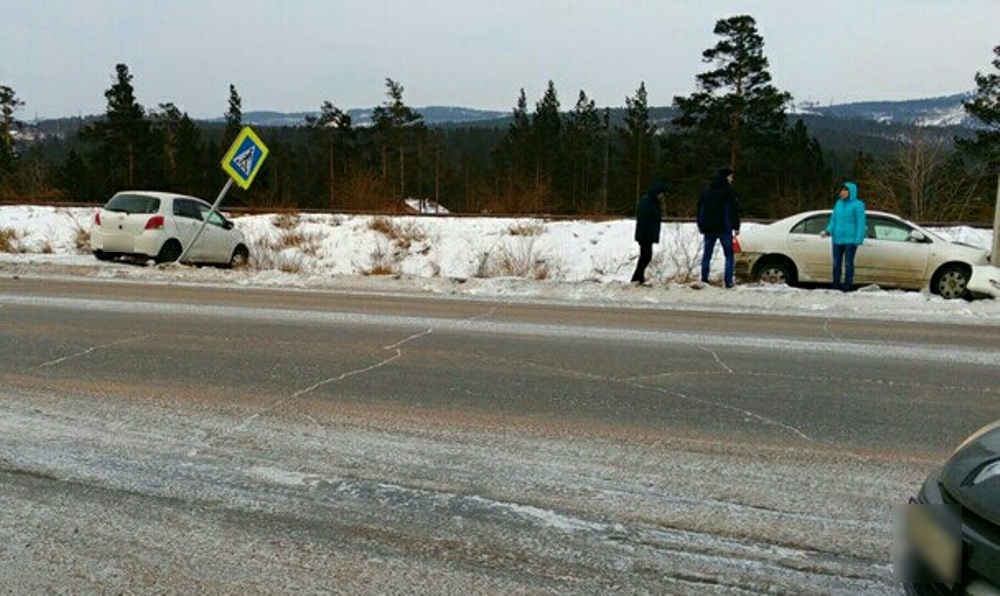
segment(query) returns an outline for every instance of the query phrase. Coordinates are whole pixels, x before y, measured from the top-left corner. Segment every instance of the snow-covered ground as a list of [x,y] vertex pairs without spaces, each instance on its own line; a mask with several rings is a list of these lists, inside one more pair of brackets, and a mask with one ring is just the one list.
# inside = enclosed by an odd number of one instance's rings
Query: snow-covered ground
[[[0,273],[28,275],[80,275],[117,280],[141,280],[168,283],[204,283],[251,287],[275,287],[382,292],[415,292],[496,299],[586,303],[649,308],[698,309],[909,320],[960,320],[964,323],[1000,325],[1000,300],[947,301],[925,292],[905,292],[869,286],[849,295],[829,290],[746,285],[730,290],[697,287],[701,237],[692,223],[666,223],[647,275],[653,282],[642,288],[628,283],[638,255],[631,218],[601,222],[477,217],[357,216],[318,214],[268,214],[237,217],[235,221],[251,245],[251,267],[242,270],[97,262],[90,254],[86,236],[95,209],[34,206],[0,206],[0,239],[9,252],[0,252]],[[947,237],[987,248],[992,245],[992,230],[956,227],[934,229]],[[713,262],[713,278],[720,279],[723,259],[718,249]]]

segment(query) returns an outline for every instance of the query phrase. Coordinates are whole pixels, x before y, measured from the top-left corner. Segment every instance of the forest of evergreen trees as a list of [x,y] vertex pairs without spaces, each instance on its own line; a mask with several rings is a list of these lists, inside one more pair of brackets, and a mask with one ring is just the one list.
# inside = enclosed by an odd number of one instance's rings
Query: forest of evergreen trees
[[[975,74],[978,91],[964,107],[984,125],[973,138],[951,139],[914,127],[902,138],[886,138],[884,147],[823,148],[801,118],[793,121],[786,112],[792,96],[773,87],[754,18],[744,15],[721,20],[714,26],[719,42],[701,56],[710,69],[696,77],[696,90],[689,96],[675,97],[668,118],[657,118],[658,109],[649,107],[645,82],[625,98],[625,109],[599,109],[582,89],[570,104],[564,104],[552,81],[533,105],[522,88],[515,98],[510,118],[502,124],[431,125],[405,103],[402,83],[386,78],[384,103],[372,109],[371,124],[355,125],[350,115],[327,100],[298,126],[254,127],[271,151],[250,191],[232,190],[226,204],[264,209],[277,207],[345,211],[396,211],[403,196],[435,199],[453,212],[631,216],[637,197],[655,180],[668,184],[667,216],[691,216],[699,190],[718,167],[736,170],[742,210],[748,217],[775,218],[805,209],[829,206],[834,189],[845,176],[858,182],[870,207],[887,209],[921,221],[991,221],[1000,152],[1000,45],[994,51],[996,73]],[[67,131],[38,138],[13,134],[24,126],[15,116],[24,105],[12,88],[0,84],[0,200],[103,202],[114,192],[128,188],[170,190],[212,199],[226,181],[218,162],[242,126],[242,98],[231,84],[224,123],[196,122],[171,102],[147,109],[138,102],[128,65],[117,64],[104,116],[68,122]]]

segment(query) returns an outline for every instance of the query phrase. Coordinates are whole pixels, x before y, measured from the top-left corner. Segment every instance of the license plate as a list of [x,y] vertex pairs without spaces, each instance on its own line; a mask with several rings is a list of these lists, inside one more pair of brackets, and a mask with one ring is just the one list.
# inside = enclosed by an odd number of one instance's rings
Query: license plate
[[106,252],[134,252],[134,239],[132,235],[110,234],[112,235],[105,235],[103,245],[103,250]]
[[[962,546],[959,527],[950,528],[929,509],[936,506],[915,503],[906,506],[906,521],[907,539],[915,551],[930,568],[942,583],[956,583],[960,581]],[[945,504],[937,507],[950,507]]]

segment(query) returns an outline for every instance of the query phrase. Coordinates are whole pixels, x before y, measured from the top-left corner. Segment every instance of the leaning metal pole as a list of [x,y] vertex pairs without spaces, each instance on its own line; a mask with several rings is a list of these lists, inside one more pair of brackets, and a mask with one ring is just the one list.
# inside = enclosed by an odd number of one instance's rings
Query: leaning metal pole
[[996,266],[1000,266],[1000,174],[998,174],[998,180],[997,195],[994,213],[993,236],[993,241],[991,257],[992,264]]
[[218,208],[226,194],[231,187],[234,180],[230,177],[219,194],[210,211],[206,214],[198,231],[192,240],[178,258],[176,262],[181,262],[200,237],[212,214],[218,210]]

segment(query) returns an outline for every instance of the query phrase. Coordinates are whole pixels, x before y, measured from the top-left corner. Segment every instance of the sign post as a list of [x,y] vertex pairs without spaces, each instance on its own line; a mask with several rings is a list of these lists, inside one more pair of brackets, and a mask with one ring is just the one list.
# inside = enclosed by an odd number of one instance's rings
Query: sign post
[[269,150],[248,125],[242,129],[221,161],[222,168],[230,176],[208,213],[204,218],[195,236],[178,258],[177,263],[182,260],[200,237],[212,214],[215,213],[234,181],[243,189],[247,189],[257,174]]
[[993,265],[1000,267],[1000,174],[998,174],[997,189],[997,195],[994,214],[993,235],[993,241],[991,259]]

